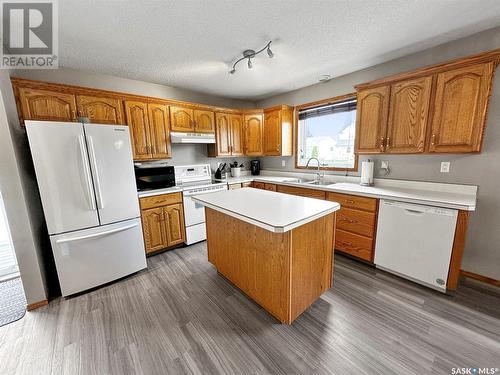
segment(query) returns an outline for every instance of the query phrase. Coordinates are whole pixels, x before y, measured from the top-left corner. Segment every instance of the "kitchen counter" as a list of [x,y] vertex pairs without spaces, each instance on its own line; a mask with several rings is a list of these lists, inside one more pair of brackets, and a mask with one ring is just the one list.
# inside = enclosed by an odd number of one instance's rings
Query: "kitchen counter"
[[205,206],[233,217],[257,226],[275,233],[283,233],[317,219],[322,216],[332,213],[340,209],[340,205],[335,202],[325,201],[314,199],[250,188],[243,188],[235,190],[226,190],[210,194],[195,196],[192,199]]
[[328,289],[332,286],[333,274],[333,253],[336,211],[341,207],[338,203],[250,188],[241,188],[192,197],[196,202],[205,206],[208,260],[216,267],[218,273],[230,281],[282,323],[290,324]]

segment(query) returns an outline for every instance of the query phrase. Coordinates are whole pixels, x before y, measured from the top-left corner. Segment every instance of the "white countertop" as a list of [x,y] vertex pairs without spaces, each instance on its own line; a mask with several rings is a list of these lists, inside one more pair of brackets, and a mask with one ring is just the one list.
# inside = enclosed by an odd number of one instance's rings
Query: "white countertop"
[[[464,185],[384,179],[375,179],[375,186],[367,187],[359,185],[359,178],[355,177],[333,176],[325,176],[333,183],[329,185],[313,185],[297,182],[297,178],[305,178],[314,179],[316,175],[287,172],[266,171],[262,170],[263,174],[257,176],[247,175],[239,177],[232,177],[220,181],[232,184],[254,181],[258,181],[318,190],[363,196],[375,198],[387,199],[404,202],[471,211],[476,209],[478,186]],[[146,191],[137,193],[139,197],[158,195],[181,191],[177,186],[170,188]]]
[[191,197],[196,201],[205,206],[228,215],[262,228],[277,233],[283,233],[317,219],[340,209],[340,205],[335,202],[302,197],[252,188],[243,188],[241,189],[220,191],[215,193],[196,196]]
[[159,189],[147,190],[138,192],[138,196],[139,198],[164,194],[174,193],[177,192],[181,192],[182,188],[175,186],[166,188]]

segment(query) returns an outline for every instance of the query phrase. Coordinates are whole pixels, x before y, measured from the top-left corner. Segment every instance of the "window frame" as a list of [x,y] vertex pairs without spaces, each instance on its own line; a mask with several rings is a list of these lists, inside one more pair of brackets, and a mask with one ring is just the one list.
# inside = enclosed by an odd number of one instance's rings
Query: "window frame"
[[[313,170],[317,170],[317,166],[311,166],[307,167],[298,165],[298,159],[299,155],[298,148],[299,138],[298,133],[299,119],[299,111],[305,109],[326,105],[334,104],[340,102],[355,99],[357,100],[357,92],[347,94],[333,97],[318,101],[306,103],[296,106],[295,105],[294,124],[294,128],[295,140],[294,144],[295,158],[295,169]],[[329,171],[354,172],[358,172],[358,154],[354,150],[354,167],[350,168],[328,167],[324,167],[320,166],[320,170]],[[358,136],[358,132],[357,119],[356,120],[356,133],[355,137]],[[355,145],[356,143],[356,138],[355,139]]]

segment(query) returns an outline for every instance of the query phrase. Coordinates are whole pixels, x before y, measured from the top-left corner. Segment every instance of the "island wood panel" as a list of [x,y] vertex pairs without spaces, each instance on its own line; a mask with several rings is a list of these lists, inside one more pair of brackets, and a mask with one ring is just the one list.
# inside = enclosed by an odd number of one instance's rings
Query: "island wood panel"
[[319,199],[325,199],[326,197],[326,192],[319,190],[317,190],[305,188],[294,187],[285,185],[278,185],[277,188],[277,192],[278,192],[295,195]]
[[76,101],[78,109],[78,115],[81,117],[87,117],[91,123],[106,124],[112,124],[125,125],[125,119],[122,101],[116,98],[84,95],[76,95]]
[[455,152],[459,153],[470,152],[479,152],[481,149],[489,98],[491,90],[494,65],[492,62],[448,71],[438,74],[436,87],[435,110],[429,148],[429,152]]
[[[281,322],[290,324],[326,290],[332,285],[333,253],[335,213],[328,215],[285,233],[274,233],[206,207],[208,259],[216,267],[218,272],[234,284]],[[222,232],[220,228],[228,229]]]
[[[208,260],[216,267],[218,272],[234,284],[281,322],[289,322],[289,294],[290,252],[289,233],[274,233],[234,218],[206,207],[207,246],[208,250]],[[221,232],[220,228],[226,228]]]
[[67,121],[76,121],[76,100],[75,95],[61,92],[39,89],[20,87],[18,89],[18,93],[23,120],[26,120]]
[[390,110],[385,145],[385,151],[388,153],[413,153],[424,152],[427,129],[432,84],[433,80],[431,75],[413,80],[400,82],[396,83],[391,86],[390,105]]
[[290,291],[291,295],[290,321],[293,321],[313,303],[321,296],[321,294],[331,287],[333,282],[333,252],[335,240],[335,213],[331,213],[316,220],[296,228],[291,231],[291,287]]
[[461,210],[458,213],[457,222],[455,232],[454,240],[451,257],[447,282],[447,290],[456,290],[460,274],[460,269],[464,250],[469,218],[469,212]]
[[385,142],[389,109],[390,89],[390,85],[361,90],[358,94],[357,99],[356,132],[355,143],[355,152],[358,154],[375,154],[385,152]]

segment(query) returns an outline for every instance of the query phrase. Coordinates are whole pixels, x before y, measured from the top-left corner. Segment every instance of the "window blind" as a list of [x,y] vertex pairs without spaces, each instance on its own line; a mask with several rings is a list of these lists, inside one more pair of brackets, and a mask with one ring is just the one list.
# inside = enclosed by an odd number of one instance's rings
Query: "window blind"
[[303,120],[321,116],[344,112],[352,111],[356,109],[356,102],[358,101],[354,98],[346,101],[310,108],[304,109],[299,111],[299,120]]

